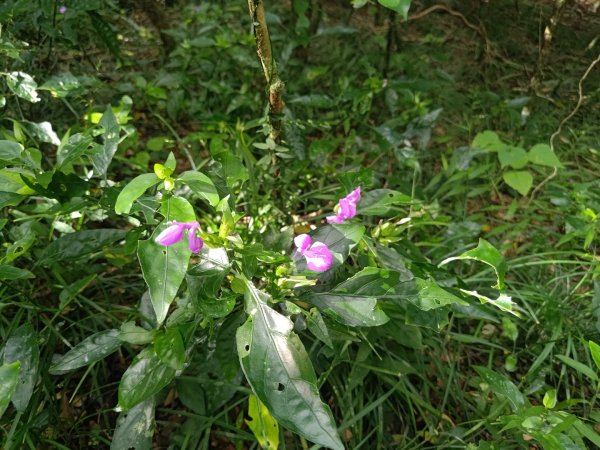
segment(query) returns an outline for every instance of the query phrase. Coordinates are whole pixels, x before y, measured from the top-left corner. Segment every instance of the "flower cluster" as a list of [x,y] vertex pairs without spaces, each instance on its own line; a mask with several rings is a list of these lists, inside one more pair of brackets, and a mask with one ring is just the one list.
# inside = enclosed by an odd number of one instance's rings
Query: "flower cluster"
[[201,228],[197,221],[192,221],[184,223],[174,221],[155,238],[155,242],[161,245],[168,246],[172,245],[182,240],[183,238],[184,231],[187,230],[188,240],[188,247],[191,252],[195,253],[199,253],[204,244],[203,239],[197,235],[197,231]]
[[[294,239],[294,243],[298,251],[306,260],[308,269],[317,272],[324,272],[330,268],[333,260],[333,256],[327,245],[321,242],[317,241],[313,243],[310,236],[306,234],[301,234]],[[328,216],[326,219],[329,224],[341,224],[346,220],[355,217],[356,213],[357,205],[361,197],[361,188],[359,186],[345,197],[339,200],[337,213],[333,216]]]

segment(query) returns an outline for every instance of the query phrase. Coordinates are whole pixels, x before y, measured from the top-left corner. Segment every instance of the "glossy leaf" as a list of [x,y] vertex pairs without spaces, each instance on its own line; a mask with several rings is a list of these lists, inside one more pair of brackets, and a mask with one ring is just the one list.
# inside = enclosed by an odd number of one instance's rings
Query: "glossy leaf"
[[549,145],[545,144],[538,144],[533,146],[530,150],[528,154],[528,158],[531,163],[538,165],[556,168],[563,167],[560,161]]
[[133,449],[138,450],[151,450],[152,446],[152,438],[154,431],[154,423],[155,401],[153,396],[135,406],[126,412],[122,412],[117,419],[116,427],[113,436],[110,449],[113,450]]
[[166,226],[164,221],[162,226],[158,227],[150,239],[138,242],[138,254],[143,276],[149,288],[150,296],[158,324],[162,323],[165,319],[170,305],[174,299],[185,276],[191,253],[185,239],[175,244],[168,246],[163,246],[154,242],[154,238]]
[[516,316],[520,316],[518,312],[513,309],[514,303],[511,297],[504,294],[500,294],[497,299],[493,299],[478,293],[479,292],[462,289],[460,290],[465,294],[470,295],[480,300],[481,303],[485,303],[490,304],[498,308],[503,311],[508,312]]
[[515,384],[507,378],[485,367],[479,366],[474,366],[474,368],[486,384],[488,384],[493,393],[507,399],[514,413],[526,404],[526,399]]
[[410,6],[412,0],[378,0],[381,5],[394,11],[402,15],[403,19],[407,19]]
[[118,337],[121,341],[130,343],[131,344],[140,345],[147,344],[153,341],[154,337],[153,332],[136,325],[134,322],[126,322],[121,325]]
[[54,361],[49,370],[52,375],[60,375],[82,367],[86,366],[103,359],[107,356],[118,350],[121,345],[121,341],[119,338],[119,330],[113,329],[95,333],[82,341],[57,360]]
[[306,317],[306,321],[308,329],[312,332],[312,334],[329,347],[333,349],[333,344],[326,324],[321,314],[317,308],[311,308],[309,312]]
[[124,374],[119,385],[118,394],[118,402],[120,407],[126,411],[132,408],[141,402],[150,398],[171,382],[175,375],[175,369],[163,363],[152,349],[145,349],[137,356]]
[[357,215],[378,216],[387,216],[396,214],[398,210],[397,206],[402,205],[409,205],[414,202],[411,197],[400,192],[388,189],[377,189],[375,190],[364,192],[357,208]]
[[160,182],[160,179],[153,173],[146,174],[143,174],[136,177],[127,184],[119,194],[116,201],[115,208],[115,212],[118,214],[128,214],[130,211],[133,204],[139,197],[143,195],[146,190]]
[[19,97],[33,103],[40,101],[40,99],[37,93],[37,84],[29,74],[22,72],[12,72],[6,75],[6,82],[9,89]]
[[39,355],[39,347],[36,333],[30,324],[26,323],[13,331],[8,338],[4,347],[4,352],[3,363],[8,364],[20,361],[20,366],[19,381],[11,400],[17,411],[24,412],[28,405],[31,397],[38,377]]
[[494,246],[484,239],[480,239],[477,247],[473,249],[469,250],[458,256],[445,259],[438,265],[441,266],[453,261],[458,260],[475,260],[488,265],[493,268],[497,278],[497,282],[494,287],[502,290],[505,286],[504,280],[507,266],[503,256]]
[[29,133],[38,141],[53,144],[57,146],[60,145],[61,142],[56,133],[53,129],[50,122],[45,121],[45,122],[36,123],[32,122],[24,122],[22,123],[26,128]]
[[20,158],[24,148],[20,143],[12,141],[6,140],[0,140],[0,161],[5,160],[12,160]]
[[80,91],[82,86],[78,78],[69,72],[65,72],[53,76],[44,82],[44,84],[38,89],[42,90],[42,89],[50,91],[54,97],[64,98],[73,93]]
[[532,186],[533,182],[533,177],[529,171],[508,171],[503,174],[503,180],[512,188],[524,196],[527,195]]
[[256,438],[261,448],[266,449],[271,449],[275,450],[279,448],[279,427],[277,421],[272,417],[264,404],[254,395],[250,395],[248,399],[248,415],[251,420],[244,420]]
[[598,369],[600,370],[600,345],[596,344],[595,342],[590,340],[588,343],[592,358]]
[[49,244],[42,252],[37,263],[43,265],[47,265],[64,260],[76,260],[88,256],[93,253],[102,251],[104,248],[113,244],[117,241],[125,238],[126,231],[118,229],[98,229],[94,230],[85,230],[64,235]]
[[92,160],[94,167],[94,175],[98,177],[105,177],[108,168],[117,150],[120,137],[120,127],[110,105],[108,105],[98,125],[104,129],[103,139],[104,139],[103,145],[96,150],[92,156]]
[[21,269],[10,265],[2,264],[0,266],[0,280],[11,280],[24,279],[35,278],[34,274],[29,271],[25,269]]
[[173,327],[168,329],[163,333],[158,334],[155,339],[154,348],[156,354],[162,362],[176,370],[181,370],[184,366],[186,358],[185,349],[181,334],[177,328]]
[[193,206],[185,199],[181,197],[169,196],[161,201],[160,212],[168,221],[190,222],[196,220],[196,215]]
[[293,325],[291,321],[268,306],[268,296],[255,288],[251,282],[246,281],[246,310],[249,316],[246,322],[238,330],[236,336],[238,354],[244,373],[255,394],[265,404],[272,415],[279,423],[294,432],[320,445],[337,450],[343,450],[344,447],[337,433],[329,407],[320,400],[316,376],[308,355],[298,336],[292,331]]
[[0,366],[0,418],[3,415],[16,389],[19,379],[20,363],[17,361],[13,363]]
[[185,184],[198,196],[208,201],[211,206],[216,207],[220,200],[216,187],[210,178],[201,172],[193,171],[185,171],[177,179]]
[[69,137],[68,141],[60,146],[57,152],[57,170],[72,163],[90,152],[90,147],[93,142],[92,137],[79,133],[77,133]]

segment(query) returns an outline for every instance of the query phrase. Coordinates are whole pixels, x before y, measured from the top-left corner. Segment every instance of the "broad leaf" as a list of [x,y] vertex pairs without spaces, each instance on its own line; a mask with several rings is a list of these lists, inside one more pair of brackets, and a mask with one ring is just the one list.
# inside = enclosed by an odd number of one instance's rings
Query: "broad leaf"
[[146,190],[160,182],[160,179],[153,173],[149,173],[147,174],[143,174],[136,177],[127,184],[120,193],[115,204],[115,212],[118,214],[128,214],[130,211],[133,204]]
[[529,152],[528,157],[529,161],[534,164],[538,165],[551,167],[558,168],[563,167],[560,161],[549,145],[545,144],[537,144],[532,147]]
[[6,82],[9,89],[19,97],[33,103],[40,101],[36,90],[37,88],[37,84],[31,76],[23,72],[12,72],[6,75]]
[[400,192],[388,189],[376,189],[363,194],[361,199],[357,206],[357,215],[378,216],[386,216],[398,214],[398,205],[408,205],[414,202],[411,197]]
[[181,334],[177,328],[173,327],[168,329],[163,333],[158,334],[155,339],[154,348],[156,354],[162,362],[176,370],[181,370],[184,366],[186,358],[185,349]]
[[112,160],[117,150],[120,137],[120,127],[110,105],[108,105],[99,123],[99,124],[104,130],[104,144],[96,150],[92,156],[92,160],[94,167],[95,176],[100,177],[105,177],[108,167]]
[[138,404],[126,412],[122,412],[117,419],[116,427],[113,436],[110,449],[113,450],[133,449],[138,450],[151,450],[152,446],[152,438],[154,431],[154,420],[155,402],[153,397]]
[[493,151],[498,151],[502,149],[506,144],[503,143],[497,133],[487,130],[476,135],[470,147],[482,150]]
[[520,169],[526,166],[529,160],[527,152],[523,148],[519,147],[515,147],[506,145],[502,147],[498,150],[498,158],[500,162],[502,167],[510,166],[514,169]]
[[12,160],[20,158],[24,148],[20,143],[12,141],[6,140],[0,140],[0,161],[7,160]]
[[185,184],[198,196],[208,201],[211,206],[216,207],[220,200],[215,185],[209,177],[200,172],[194,171],[185,171],[177,179]]
[[293,325],[291,321],[268,306],[268,296],[257,290],[250,281],[246,281],[246,309],[249,315],[247,321],[238,330],[236,336],[238,354],[245,375],[254,392],[280,424],[317,444],[337,450],[343,450],[344,447],[337,433],[329,407],[320,400],[316,376],[308,355],[298,336],[292,331]]
[[68,141],[60,146],[57,152],[57,170],[59,170],[63,167],[75,161],[81,157],[87,154],[93,141],[92,137],[78,133],[69,137]]
[[13,331],[6,342],[4,349],[3,363],[8,364],[20,361],[20,366],[19,381],[11,400],[17,411],[24,412],[27,407],[37,380],[39,361],[39,348],[37,339],[37,335],[29,322]]
[[0,280],[12,280],[34,278],[35,276],[29,270],[22,269],[9,265],[2,264],[0,267]]
[[37,140],[43,142],[53,144],[58,146],[61,142],[57,135],[53,129],[51,123],[46,121],[44,122],[36,123],[27,121],[22,123],[30,134]]
[[508,400],[514,413],[526,404],[526,399],[515,384],[507,378],[485,367],[479,366],[474,366],[475,369],[485,383],[488,384],[491,390],[494,394],[499,395],[507,400]]
[[73,75],[69,72],[65,72],[53,76],[45,81],[43,85],[38,88],[41,90],[47,90],[51,92],[53,97],[64,98],[75,92],[78,92],[82,90],[82,85],[78,78]]
[[480,300],[481,303],[491,304],[496,307],[503,311],[508,312],[518,317],[521,315],[513,309],[514,304],[511,297],[504,294],[500,294],[497,299],[493,299],[483,295],[475,291],[471,291],[463,289],[459,289],[465,294],[470,295]]
[[119,337],[119,331],[115,329],[111,329],[93,334],[78,344],[57,360],[54,361],[49,370],[52,375],[59,375],[86,366],[103,359],[107,356],[118,350],[122,343]]
[[598,369],[600,370],[600,345],[596,344],[595,342],[590,340],[588,343],[592,358]]
[[271,449],[275,450],[279,448],[279,427],[277,421],[272,417],[264,404],[254,395],[250,395],[248,399],[248,415],[251,420],[244,420],[256,438],[262,449]]
[[95,230],[85,230],[64,235],[51,243],[42,251],[37,264],[42,265],[48,265],[63,260],[76,260],[88,256],[93,253],[102,251],[106,247],[125,237],[127,231],[118,229],[97,229]]
[[480,239],[477,247],[465,252],[459,256],[447,258],[440,263],[439,266],[444,265],[452,261],[459,260],[475,260],[488,265],[493,268],[497,278],[497,282],[494,287],[501,290],[505,287],[504,279],[507,268],[507,265],[501,253],[492,245],[487,241],[483,239]]
[[0,366],[0,418],[3,415],[16,389],[19,379],[20,363],[17,361],[11,364],[7,364]]
[[135,325],[135,322],[126,322],[121,325],[118,337],[121,341],[131,343],[131,344],[142,345],[152,342],[154,338],[154,333],[139,326]]
[[512,188],[524,196],[527,195],[532,186],[533,182],[533,177],[529,171],[508,171],[503,174],[503,180]]
[[[359,243],[365,232],[365,228],[363,224],[347,223],[349,224],[327,225],[319,228],[311,235],[314,242],[318,241],[326,244],[332,252],[334,259],[333,258],[332,268],[342,265],[352,249]],[[300,255],[296,255],[296,263],[298,270],[303,270],[307,267],[304,260]]]
[[309,312],[306,316],[306,321],[308,329],[312,332],[314,336],[324,343],[329,347],[333,349],[333,344],[326,324],[321,314],[317,308],[311,308]]
[[168,196],[161,201],[160,212],[168,221],[188,222],[196,220],[196,215],[193,207],[185,198],[173,196]]
[[164,221],[162,226],[157,228],[150,239],[138,242],[138,254],[143,276],[149,288],[150,296],[158,324],[160,324],[165,320],[169,306],[173,301],[184,278],[191,253],[187,245],[186,239],[169,246],[163,246],[155,243],[154,239],[164,227]]
[[403,19],[407,19],[410,6],[412,0],[378,0],[381,5],[390,9],[402,15]]
[[175,375],[175,370],[162,362],[152,349],[147,348],[137,356],[124,374],[119,385],[118,394],[118,402],[120,407],[126,411],[154,395],[171,382]]

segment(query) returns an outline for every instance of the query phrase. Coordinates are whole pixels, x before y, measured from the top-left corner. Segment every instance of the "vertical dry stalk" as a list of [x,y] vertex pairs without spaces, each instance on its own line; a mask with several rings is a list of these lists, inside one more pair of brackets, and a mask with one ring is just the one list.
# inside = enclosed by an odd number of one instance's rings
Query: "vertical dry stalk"
[[282,127],[280,115],[282,114],[284,106],[282,96],[284,85],[278,74],[275,61],[272,55],[272,50],[265,15],[264,4],[262,0],[248,0],[249,12],[252,22],[257,49],[257,53],[260,59],[267,85],[269,105],[269,121],[271,129],[269,136],[277,142],[281,139]]

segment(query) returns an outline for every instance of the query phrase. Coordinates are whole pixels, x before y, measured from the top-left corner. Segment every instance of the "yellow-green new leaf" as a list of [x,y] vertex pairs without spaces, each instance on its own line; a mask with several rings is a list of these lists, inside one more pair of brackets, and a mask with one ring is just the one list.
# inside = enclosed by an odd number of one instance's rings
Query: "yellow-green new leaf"
[[276,450],[279,446],[279,427],[277,421],[273,418],[265,405],[254,395],[250,395],[248,406],[248,415],[252,420],[246,420],[246,423],[257,439],[258,442],[262,449]]

